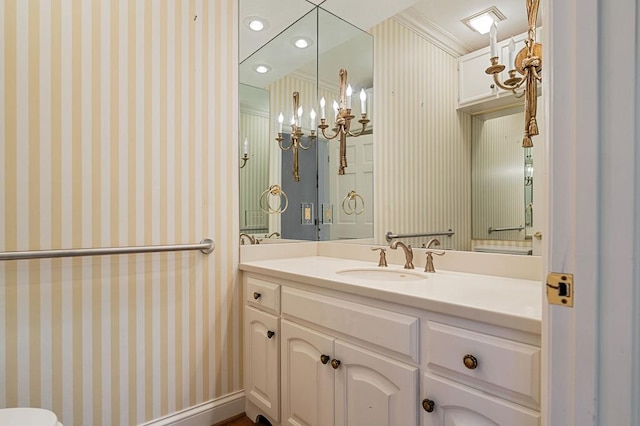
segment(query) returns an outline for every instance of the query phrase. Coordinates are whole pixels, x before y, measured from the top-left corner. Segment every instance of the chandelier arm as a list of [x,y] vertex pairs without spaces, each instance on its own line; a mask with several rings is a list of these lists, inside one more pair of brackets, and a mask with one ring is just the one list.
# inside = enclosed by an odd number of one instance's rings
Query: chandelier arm
[[307,150],[311,148],[313,144],[313,139],[314,141],[315,137],[310,137],[311,140],[310,141],[309,145],[305,147],[302,142],[302,138],[301,137],[298,143],[298,147],[303,150]]
[[363,134],[366,128],[366,125],[368,121],[360,124],[362,124],[362,127],[358,133],[354,133],[350,131],[347,134],[352,137],[357,137]]
[[[339,130],[335,132],[333,136],[328,136],[325,131],[325,130],[326,129],[321,127],[321,131],[323,136],[328,140],[332,140],[336,138],[340,133],[340,131]],[[328,126],[327,127],[328,129]]]
[[293,141],[291,138],[291,142],[289,146],[288,147],[284,147],[282,141],[283,143],[283,139],[284,138],[280,137],[275,139],[277,140],[279,146],[282,151],[287,151],[291,150],[294,144],[293,145]]
[[514,90],[518,88],[522,85],[525,78],[524,78],[517,83],[512,85],[506,85],[499,81],[499,79],[497,73],[495,73],[494,75],[493,73],[493,78],[496,85],[504,90],[510,91]]

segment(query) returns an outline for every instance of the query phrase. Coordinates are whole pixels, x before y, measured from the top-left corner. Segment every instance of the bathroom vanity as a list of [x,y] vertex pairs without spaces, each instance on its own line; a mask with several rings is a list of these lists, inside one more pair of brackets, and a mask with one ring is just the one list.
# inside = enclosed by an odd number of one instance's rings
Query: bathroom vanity
[[374,262],[319,256],[287,258],[241,262],[244,304],[244,384],[247,414],[253,419],[262,413],[275,425],[457,425],[506,425],[533,426],[540,424],[540,346],[541,286],[539,281],[447,271],[426,274],[419,269],[405,270],[399,264],[379,269]]

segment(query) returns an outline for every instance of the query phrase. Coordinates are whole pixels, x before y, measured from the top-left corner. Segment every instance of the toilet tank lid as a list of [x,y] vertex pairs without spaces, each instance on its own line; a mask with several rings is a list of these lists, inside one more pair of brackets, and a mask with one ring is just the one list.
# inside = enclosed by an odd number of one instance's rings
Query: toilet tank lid
[[10,408],[0,409],[0,425],[7,426],[23,426],[27,425],[32,426],[54,426],[58,425],[58,419],[54,413],[46,409],[34,408],[19,407],[15,408]]

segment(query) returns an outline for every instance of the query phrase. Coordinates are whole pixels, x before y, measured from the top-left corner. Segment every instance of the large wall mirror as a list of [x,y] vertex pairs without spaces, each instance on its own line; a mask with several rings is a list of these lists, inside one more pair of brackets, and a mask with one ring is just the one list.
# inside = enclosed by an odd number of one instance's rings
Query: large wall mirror
[[[240,163],[240,231],[264,239],[269,236],[286,240],[335,240],[387,244],[385,233],[406,234],[454,231],[454,235],[440,238],[443,249],[474,250],[481,246],[532,247],[532,238],[540,221],[535,212],[536,200],[541,200],[539,180],[542,156],[534,150],[544,144],[544,134],[535,137],[534,149],[522,149],[523,101],[514,98],[510,108],[477,115],[458,109],[458,53],[443,49],[434,41],[411,30],[401,18],[387,19],[365,32],[316,5],[300,0],[285,0],[298,5],[298,14],[274,35],[255,44],[256,48],[240,58],[240,110],[239,158],[247,151],[248,160]],[[367,98],[365,106],[370,122],[362,136],[347,139],[348,166],[344,175],[337,175],[338,141],[329,140],[317,132],[321,97],[326,99],[326,117],[331,120],[333,100],[338,98],[339,69],[348,69],[348,79],[356,94],[363,88]],[[299,181],[293,180],[293,153],[278,148],[279,113],[283,114],[283,144],[291,140],[287,127],[293,113],[292,92],[300,93],[302,142],[311,149],[299,151]],[[523,33],[527,22],[517,23],[515,18],[521,14],[524,22],[527,14],[519,1],[510,14],[514,23],[511,34]],[[268,202],[259,203],[262,197],[274,184],[288,196],[266,194]],[[538,126],[543,132],[544,102],[538,99]],[[307,38],[308,49],[296,49],[295,42],[301,34]],[[416,247],[427,241],[428,237],[402,239]],[[260,0],[240,0],[242,16],[244,7],[264,3]],[[482,63],[476,77],[491,83]],[[254,70],[260,63],[270,68],[268,73],[258,75]],[[353,96],[354,115],[361,114],[358,98]],[[375,106],[373,90],[374,36],[375,40]],[[317,120],[312,127],[309,113],[313,107]],[[488,45],[488,39],[484,38],[473,49]],[[273,5],[270,15],[285,9]],[[315,139],[309,140],[311,128],[315,128]],[[435,15],[434,22],[446,27]]]
[[[373,61],[373,41],[372,36],[319,7],[308,8],[309,3],[301,1],[298,10],[303,13],[294,19],[274,37],[264,43],[254,42],[252,46],[259,46],[253,53],[242,47],[239,80],[240,117],[239,121],[240,193],[240,232],[262,240],[320,240],[370,238],[373,234],[373,137],[372,133]],[[358,120],[364,107],[369,119],[362,136],[346,138],[348,165],[344,174],[338,176],[339,146],[337,139],[332,140],[335,115],[332,103],[340,98],[339,69],[346,69],[352,92],[352,115],[356,116],[351,128],[357,133],[361,130]],[[270,16],[274,14],[260,9],[263,2],[241,0],[241,46],[246,29],[242,27],[252,16]],[[295,111],[302,135],[292,147],[291,126]],[[320,122],[322,97],[327,123],[326,136],[316,128]],[[293,110],[295,92],[299,109]],[[365,92],[366,100],[361,103],[359,95]],[[279,6],[271,4],[273,10],[280,10]],[[281,134],[282,141],[275,140]]]
[[[525,116],[521,106],[501,111],[473,116],[472,123],[472,237],[480,245],[485,241],[525,241],[531,238],[535,216],[534,211],[535,161],[540,161],[535,154],[535,146],[530,148],[522,148],[522,124]],[[543,123],[543,117],[539,117],[539,124]]]

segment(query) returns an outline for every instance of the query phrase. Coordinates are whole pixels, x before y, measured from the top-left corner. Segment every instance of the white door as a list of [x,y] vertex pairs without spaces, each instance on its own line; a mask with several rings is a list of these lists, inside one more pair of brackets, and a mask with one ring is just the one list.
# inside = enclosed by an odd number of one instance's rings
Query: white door
[[245,307],[244,354],[244,387],[246,397],[268,415],[277,421],[279,420],[279,396],[280,392],[279,385],[279,335],[278,318],[272,315],[250,307]]
[[[331,239],[372,238],[373,232],[373,134],[368,134],[357,137],[347,137],[347,167],[344,175],[338,175],[339,155],[339,142],[335,140],[328,142],[333,145],[330,151],[330,176],[331,202],[334,207],[334,219],[330,229]],[[352,200],[344,200],[351,191],[355,191],[358,195]]]
[[540,417],[539,413],[471,388],[425,373],[423,385],[424,398],[422,404],[422,417],[424,421],[423,426],[540,426]]
[[417,368],[336,339],[335,346],[335,358],[339,363],[336,370],[335,403],[335,426],[414,426],[418,424],[418,372]]
[[333,357],[333,338],[290,322],[283,319],[281,324],[282,400],[282,416],[284,425],[300,426],[332,426],[334,422],[334,372],[330,362]]

